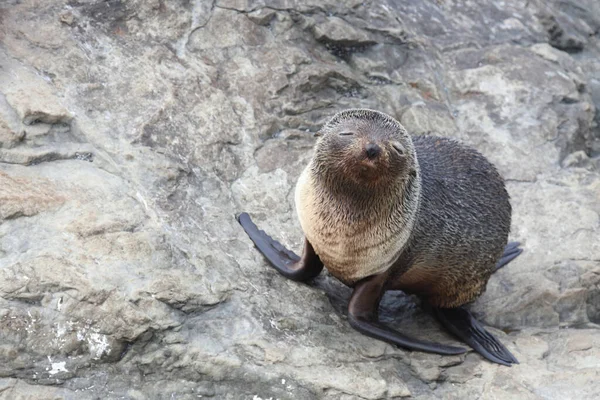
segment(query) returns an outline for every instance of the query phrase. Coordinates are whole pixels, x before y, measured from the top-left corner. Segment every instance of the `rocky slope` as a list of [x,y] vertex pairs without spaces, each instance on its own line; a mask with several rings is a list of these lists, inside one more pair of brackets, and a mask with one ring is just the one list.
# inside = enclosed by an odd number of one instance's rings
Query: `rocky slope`
[[[594,0],[421,1],[165,0],[4,0],[0,5],[0,399],[174,398],[339,399],[417,398],[596,399],[600,397],[600,133],[600,5]],[[367,107],[393,114],[414,134],[453,136],[479,149],[497,165],[507,181],[514,209],[512,238],[523,242],[525,253],[494,276],[473,309],[522,362],[510,368],[493,365],[475,354],[447,357],[406,351],[360,335],[349,327],[343,312],[350,291],[325,274],[311,286],[289,282],[270,269],[234,220],[235,212],[249,211],[260,225],[292,248],[300,249],[301,232],[293,210],[293,184],[312,153],[313,133],[333,112],[350,107]],[[385,322],[420,337],[454,343],[414,299],[395,292],[386,296],[381,312]]]

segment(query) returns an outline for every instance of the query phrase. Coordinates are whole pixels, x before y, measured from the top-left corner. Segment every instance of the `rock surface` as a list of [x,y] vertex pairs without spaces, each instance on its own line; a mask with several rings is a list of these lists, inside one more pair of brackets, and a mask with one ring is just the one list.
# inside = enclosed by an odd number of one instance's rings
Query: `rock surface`
[[[600,399],[600,93],[600,5],[596,0],[419,1],[280,1],[276,0],[126,1],[9,0],[0,4],[0,399],[174,398],[335,399],[417,398]],[[267,266],[233,218],[238,211],[249,211],[260,225],[290,247],[300,249],[301,233],[293,208],[293,186],[310,157],[314,132],[334,112],[351,107],[374,108],[394,115],[414,134],[453,136],[479,149],[496,164],[506,179],[514,210],[512,238],[522,242],[526,252],[494,276],[473,309],[522,362],[511,368],[490,364],[473,352],[453,358],[408,351],[362,336],[350,328],[343,313],[350,291],[324,273],[312,286],[287,281]],[[414,299],[392,292],[384,300],[381,313],[387,324],[427,339],[454,343]]]

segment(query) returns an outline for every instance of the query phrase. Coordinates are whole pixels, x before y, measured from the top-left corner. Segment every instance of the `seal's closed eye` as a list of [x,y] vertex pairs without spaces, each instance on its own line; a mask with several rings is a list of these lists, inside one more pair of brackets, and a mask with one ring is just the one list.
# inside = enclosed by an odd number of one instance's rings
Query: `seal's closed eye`
[[401,143],[397,142],[392,142],[391,144],[395,151],[400,155],[404,155],[405,150]]
[[353,132],[345,131],[340,133],[339,132],[339,136],[351,136],[355,134]]

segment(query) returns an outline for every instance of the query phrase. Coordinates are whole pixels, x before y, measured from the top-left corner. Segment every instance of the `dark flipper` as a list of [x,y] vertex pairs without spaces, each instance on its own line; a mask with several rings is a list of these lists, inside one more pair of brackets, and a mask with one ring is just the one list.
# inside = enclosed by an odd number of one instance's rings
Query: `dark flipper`
[[259,250],[279,273],[290,279],[297,281],[305,281],[315,277],[323,270],[323,265],[310,243],[305,239],[304,251],[301,257],[286,248],[280,243],[272,238],[254,224],[247,213],[242,213],[236,218],[255,245]]
[[520,242],[511,242],[506,245],[503,255],[499,261],[498,261],[494,270],[495,271],[503,267],[522,253],[523,249],[519,248]]
[[360,332],[368,336],[391,343],[406,349],[423,351],[433,353],[447,355],[463,354],[467,350],[463,348],[422,341],[406,336],[392,329],[385,326],[379,322],[377,312],[382,295],[383,295],[386,276],[382,275],[376,275],[364,279],[356,284],[348,307],[348,318],[351,326]]
[[402,334],[377,322],[370,321],[360,318],[356,318],[349,314],[349,321],[352,327],[365,335],[390,343],[409,350],[415,350],[444,355],[456,355],[465,353],[467,349],[460,347],[449,346],[431,342],[421,341],[411,337]]
[[471,314],[471,313],[463,308],[434,308],[434,313],[441,323],[451,332],[470,346],[485,358],[493,362],[507,366],[514,364],[519,364],[517,360],[505,346],[482,326]]

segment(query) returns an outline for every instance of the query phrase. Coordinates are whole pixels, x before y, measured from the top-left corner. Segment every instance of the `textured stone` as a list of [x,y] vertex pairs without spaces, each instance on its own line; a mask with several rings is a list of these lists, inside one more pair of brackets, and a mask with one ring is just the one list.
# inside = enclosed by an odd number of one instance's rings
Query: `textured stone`
[[44,86],[40,87],[33,87],[20,89],[6,94],[7,100],[12,107],[16,110],[24,124],[29,125],[39,123],[39,122],[52,124],[55,123],[65,123],[70,121],[71,117],[67,110],[59,104],[55,103],[55,100],[51,96],[46,88]]
[[[411,398],[599,399],[600,247],[600,112],[599,2],[592,0],[474,2],[259,0],[182,1],[23,1],[0,4],[0,399],[75,398],[255,398],[302,399]],[[451,136],[477,148],[496,164],[507,182],[513,205],[512,239],[521,241],[525,253],[493,276],[484,295],[471,308],[521,361],[511,369],[486,362],[477,353],[447,357],[403,350],[354,332],[343,315],[351,291],[325,273],[308,286],[281,278],[254,248],[233,217],[241,211],[250,212],[260,226],[289,247],[299,251],[303,237],[294,210],[294,183],[310,158],[319,126],[334,112],[354,106],[381,110],[398,118],[411,133]],[[455,344],[414,297],[388,292],[379,311],[385,324],[422,339]]]
[[333,45],[348,47],[355,47],[371,45],[377,43],[364,32],[360,31],[339,17],[332,16],[326,18],[323,22],[315,24],[313,30],[316,41],[324,42]]
[[9,126],[4,120],[0,119],[0,148],[9,148],[13,147],[20,141],[24,138],[24,131],[18,132],[13,131]]
[[0,171],[0,187],[2,187],[0,194],[0,220],[25,216],[31,216],[53,207],[59,206],[64,200],[59,192],[51,187],[49,182],[41,180],[31,181],[12,177],[4,172]]
[[0,77],[3,97],[0,103],[0,109],[5,108],[4,101],[13,109],[22,123],[28,125],[39,123],[46,123],[50,124],[59,123],[67,123],[72,119],[71,115],[56,96],[52,93],[52,89],[49,84],[34,73],[21,65],[16,61],[6,54],[4,49],[0,49],[0,61],[5,67],[0,73]]

